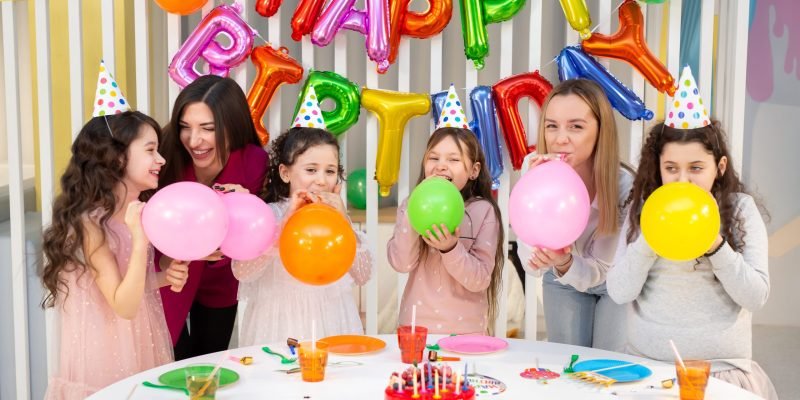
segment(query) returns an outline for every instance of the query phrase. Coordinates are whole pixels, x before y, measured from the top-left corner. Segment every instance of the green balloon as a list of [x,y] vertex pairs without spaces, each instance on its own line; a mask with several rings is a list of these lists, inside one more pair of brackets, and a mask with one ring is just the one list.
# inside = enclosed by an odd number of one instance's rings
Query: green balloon
[[465,210],[464,202],[460,191],[448,180],[441,178],[431,178],[425,180],[416,187],[411,194],[408,201],[408,217],[413,229],[422,235],[434,225],[444,224],[452,234],[459,225],[463,218]]
[[305,98],[309,85],[313,86],[320,104],[327,99],[332,99],[336,107],[330,111],[322,111],[322,117],[325,122],[328,131],[337,136],[344,132],[358,121],[360,110],[360,96],[358,86],[335,72],[311,70],[301,92],[295,108],[293,120]]
[[347,189],[347,200],[355,209],[366,209],[367,205],[367,174],[366,169],[357,169],[348,174],[346,187]]

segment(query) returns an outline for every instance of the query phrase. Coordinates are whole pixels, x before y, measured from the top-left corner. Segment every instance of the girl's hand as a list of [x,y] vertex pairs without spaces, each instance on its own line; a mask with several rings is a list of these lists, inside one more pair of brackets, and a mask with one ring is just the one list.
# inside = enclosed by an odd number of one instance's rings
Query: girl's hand
[[129,203],[126,210],[124,221],[130,231],[133,238],[148,240],[144,232],[141,221],[141,216],[145,203],[137,200]]
[[291,194],[290,196],[288,205],[284,220],[285,221],[295,212],[300,208],[305,205],[315,202],[314,197],[311,193],[305,190],[301,189]]
[[311,197],[315,197],[314,202],[317,202],[331,206],[344,215],[348,214],[347,213],[345,206],[340,194],[341,188],[341,184],[337,184],[334,188],[333,192],[313,192]]
[[170,289],[174,292],[181,292],[188,279],[189,271],[189,261],[181,261],[173,260],[165,271],[165,279],[167,284],[170,285]]
[[236,192],[245,193],[250,193],[248,189],[240,185],[236,184],[222,184],[216,183],[212,185],[212,189],[224,193]]
[[531,269],[536,270],[544,269],[552,267],[557,267],[560,273],[566,273],[569,269],[571,258],[571,246],[557,251],[534,247],[531,251],[531,255],[528,261],[528,265]]
[[426,230],[426,234],[421,236],[425,243],[441,252],[448,252],[454,248],[458,242],[459,233],[459,229],[458,227],[452,235],[444,224],[439,227],[434,224],[429,230]]

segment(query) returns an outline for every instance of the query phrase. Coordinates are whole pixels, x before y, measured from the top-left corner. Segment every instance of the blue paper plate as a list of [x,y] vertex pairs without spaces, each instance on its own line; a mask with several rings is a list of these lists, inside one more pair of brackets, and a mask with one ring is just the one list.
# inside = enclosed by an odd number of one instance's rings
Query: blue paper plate
[[[652,371],[644,365],[638,364],[628,366],[599,372],[598,373],[619,382],[631,382],[640,380],[648,377],[652,375]],[[588,360],[576,363],[573,368],[575,372],[586,371],[593,371],[625,364],[631,364],[627,361],[606,359],[596,359],[594,360]]]

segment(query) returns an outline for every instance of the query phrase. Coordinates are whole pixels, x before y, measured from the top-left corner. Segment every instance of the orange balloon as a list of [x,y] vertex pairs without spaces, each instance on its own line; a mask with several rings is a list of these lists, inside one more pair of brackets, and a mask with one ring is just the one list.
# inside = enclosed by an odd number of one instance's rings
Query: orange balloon
[[676,90],[675,81],[673,77],[666,68],[652,53],[649,49],[644,34],[644,20],[639,4],[634,0],[627,0],[619,9],[619,28],[617,32],[611,35],[593,33],[589,38],[582,41],[581,46],[585,52],[596,56],[619,59],[627,62],[635,68],[658,90],[673,96]]
[[164,10],[169,13],[183,15],[189,15],[201,9],[209,0],[155,0],[156,3]]
[[413,0],[390,0],[390,32],[389,39],[390,49],[389,62],[394,63],[396,59],[399,47],[401,36],[408,36],[421,39],[429,38],[441,33],[451,20],[452,12],[452,0],[428,0],[429,8],[423,13],[408,10],[409,5]]
[[279,240],[279,248],[281,260],[288,273],[300,281],[312,285],[325,285],[336,281],[346,274],[355,260],[357,238],[351,226],[344,216],[332,207],[322,204],[311,204],[301,208],[290,217],[284,227]]
[[257,70],[257,75],[247,95],[247,99],[258,136],[263,146],[269,142],[269,133],[263,123],[263,117],[278,87],[285,82],[291,84],[299,82],[303,74],[303,68],[298,62],[289,56],[288,51],[284,46],[277,50],[268,45],[253,48],[251,59]]

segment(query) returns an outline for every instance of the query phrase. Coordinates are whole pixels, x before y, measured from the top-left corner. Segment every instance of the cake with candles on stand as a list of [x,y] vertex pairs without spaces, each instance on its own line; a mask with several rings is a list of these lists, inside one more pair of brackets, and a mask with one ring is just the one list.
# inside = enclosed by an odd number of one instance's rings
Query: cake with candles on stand
[[445,364],[435,365],[431,362],[424,364],[422,368],[415,366],[410,367],[401,373],[394,372],[390,377],[388,385],[385,390],[385,400],[404,400],[411,399],[434,400],[475,400],[475,388],[469,384],[465,374],[461,374]]

